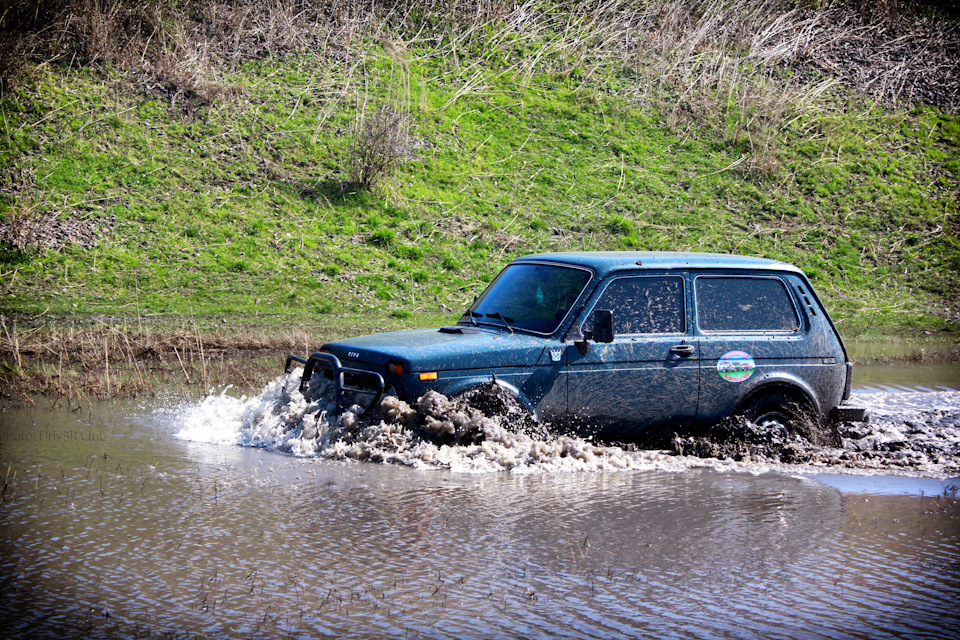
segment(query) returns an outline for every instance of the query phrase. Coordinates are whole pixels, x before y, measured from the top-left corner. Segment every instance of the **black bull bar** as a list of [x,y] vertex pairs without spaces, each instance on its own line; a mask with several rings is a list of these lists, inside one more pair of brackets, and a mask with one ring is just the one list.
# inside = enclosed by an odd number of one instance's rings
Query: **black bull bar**
[[383,395],[385,384],[382,375],[375,372],[352,368],[343,366],[337,357],[332,354],[323,352],[314,352],[307,360],[291,354],[287,357],[283,373],[289,373],[293,361],[304,365],[304,370],[299,385],[299,389],[301,393],[305,392],[314,373],[318,368],[328,371],[333,382],[335,391],[335,415],[339,416],[343,410],[343,395],[345,391],[358,394],[374,396],[373,400],[362,413],[365,414],[378,404]]

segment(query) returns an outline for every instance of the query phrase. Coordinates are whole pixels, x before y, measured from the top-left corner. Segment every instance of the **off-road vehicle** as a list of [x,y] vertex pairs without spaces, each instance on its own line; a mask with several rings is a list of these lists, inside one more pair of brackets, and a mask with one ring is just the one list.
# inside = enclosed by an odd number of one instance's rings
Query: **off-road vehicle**
[[761,258],[695,253],[643,252],[588,252],[533,255],[511,261],[474,301],[455,325],[350,338],[328,343],[307,359],[292,356],[286,361],[304,363],[302,389],[315,372],[333,378],[338,412],[343,407],[343,391],[366,393],[372,406],[383,393],[413,403],[431,389],[452,397],[494,381],[537,421],[557,430],[617,440],[632,439],[657,427],[714,422],[738,414],[757,424],[789,428],[804,420],[825,423],[839,419],[862,419],[861,411],[841,406],[849,395],[853,368],[839,334],[804,273],[790,264]]

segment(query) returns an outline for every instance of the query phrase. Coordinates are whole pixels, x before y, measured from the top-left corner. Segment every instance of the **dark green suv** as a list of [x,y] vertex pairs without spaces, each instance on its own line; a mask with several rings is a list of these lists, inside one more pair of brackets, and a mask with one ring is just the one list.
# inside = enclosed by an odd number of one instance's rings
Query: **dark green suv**
[[839,335],[804,273],[793,265],[765,259],[717,254],[649,252],[588,252],[533,255],[510,262],[466,311],[456,325],[351,338],[328,343],[308,359],[289,358],[305,364],[303,384],[321,370],[334,379],[340,409],[343,389],[392,394],[412,403],[431,389],[452,397],[494,380],[536,420],[561,430],[613,439],[632,438],[654,427],[684,423],[712,423],[737,413],[760,425],[778,423],[785,426],[802,419],[861,419],[859,411],[840,406],[849,395],[852,368]]

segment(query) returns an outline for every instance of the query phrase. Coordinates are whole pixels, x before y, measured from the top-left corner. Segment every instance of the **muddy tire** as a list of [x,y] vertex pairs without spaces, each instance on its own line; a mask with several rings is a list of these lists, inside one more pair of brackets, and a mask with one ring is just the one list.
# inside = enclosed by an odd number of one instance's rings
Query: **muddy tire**
[[493,382],[488,382],[452,396],[451,400],[462,403],[479,411],[489,418],[497,417],[505,421],[505,425],[513,432],[525,434],[536,439],[546,439],[549,435],[547,428],[536,420],[513,394]]
[[799,399],[794,395],[780,391],[770,391],[757,395],[736,413],[762,429],[779,430],[798,435],[815,445],[826,446],[838,446],[840,442],[839,433],[835,428],[823,424],[808,401]]

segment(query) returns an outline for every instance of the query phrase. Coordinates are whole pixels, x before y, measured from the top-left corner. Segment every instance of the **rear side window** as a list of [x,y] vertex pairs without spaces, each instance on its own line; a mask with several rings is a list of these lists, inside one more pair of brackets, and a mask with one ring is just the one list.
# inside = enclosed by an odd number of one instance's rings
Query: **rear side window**
[[695,282],[698,324],[702,331],[750,332],[757,331],[796,332],[800,327],[799,319],[786,287],[782,281],[776,278],[750,277],[700,277]]
[[[658,277],[638,276],[615,278],[607,285],[594,308],[599,309],[607,309],[613,311],[614,331],[616,335],[672,333],[685,333],[683,279],[679,277]],[[593,320],[592,313],[582,328],[592,331]]]

